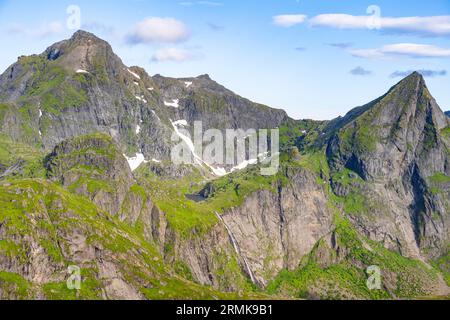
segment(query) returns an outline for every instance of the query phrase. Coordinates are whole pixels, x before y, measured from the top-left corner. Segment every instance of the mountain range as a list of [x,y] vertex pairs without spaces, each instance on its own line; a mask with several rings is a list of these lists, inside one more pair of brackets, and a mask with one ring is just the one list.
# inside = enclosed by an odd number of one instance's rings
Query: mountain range
[[[429,91],[422,76],[416,72],[403,79],[383,96],[340,117],[329,121],[293,120],[284,112],[240,97],[205,75],[180,79],[148,75],[143,68],[125,66],[108,43],[85,31],[78,31],[71,38],[52,45],[41,54],[21,57],[0,76],[0,238],[0,299],[11,299],[388,299],[448,297],[450,280],[449,240],[450,210],[450,120],[439,107]],[[203,165],[176,165],[171,161],[172,135],[182,127],[192,133],[195,121],[202,121],[204,129],[280,129],[280,168],[275,176],[261,176],[259,164],[239,166],[240,171]],[[82,280],[79,291],[67,288],[69,266],[79,266]],[[368,270],[375,265],[381,272],[381,288],[371,289],[367,286]]]

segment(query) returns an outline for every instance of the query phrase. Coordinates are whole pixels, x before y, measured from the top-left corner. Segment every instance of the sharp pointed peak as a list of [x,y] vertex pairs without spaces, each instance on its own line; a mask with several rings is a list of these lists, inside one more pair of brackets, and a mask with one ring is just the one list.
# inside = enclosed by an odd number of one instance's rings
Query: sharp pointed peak
[[425,81],[423,75],[418,71],[414,71],[399,82],[400,83],[412,81],[417,82],[423,82],[425,85]]
[[415,71],[410,74],[404,78],[391,88],[391,90],[387,93],[390,93],[396,89],[402,90],[404,89],[408,90],[412,92],[415,92],[416,90],[421,91],[428,88],[427,87],[426,82],[422,74],[418,71]]

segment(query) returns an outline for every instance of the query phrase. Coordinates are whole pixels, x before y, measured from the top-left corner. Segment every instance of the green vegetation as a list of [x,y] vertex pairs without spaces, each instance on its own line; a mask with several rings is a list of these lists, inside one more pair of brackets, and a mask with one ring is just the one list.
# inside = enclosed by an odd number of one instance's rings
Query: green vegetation
[[13,299],[24,300],[32,298],[31,286],[29,282],[18,274],[6,272],[4,271],[0,271],[0,287],[4,292],[3,294],[12,298]]
[[77,193],[81,190],[86,190],[89,194],[94,195],[98,192],[101,191],[113,194],[117,191],[114,185],[114,181],[110,177],[111,170],[114,170],[114,162],[122,156],[110,137],[101,133],[89,134],[91,135],[82,136],[69,140],[56,148],[56,154],[47,157],[46,161],[49,165],[49,170],[48,175],[51,177],[65,177],[72,182],[64,184],[72,192]]
[[314,152],[301,155],[301,159],[298,164],[300,166],[306,169],[315,174],[321,179],[321,182],[329,180],[330,175],[330,170],[324,150],[319,150]]
[[436,129],[434,125],[426,122],[424,130],[425,135],[424,140],[424,149],[427,151],[431,151],[435,146],[437,142],[437,133]]
[[448,245],[447,249],[447,253],[438,258],[433,261],[433,266],[438,270],[444,275],[444,279],[449,287],[450,285],[450,248]]
[[428,178],[428,182],[429,182],[431,188],[431,192],[436,195],[439,194],[445,194],[450,188],[450,177],[442,173],[438,172],[439,173],[436,173],[432,176]]
[[354,172],[346,168],[345,168],[340,171],[332,175],[332,178],[335,188],[339,187],[345,191],[345,194],[338,196],[334,194],[330,194],[330,197],[335,201],[341,204],[344,212],[354,215],[369,214],[380,210],[381,206],[368,196],[368,191],[366,188],[366,182]]
[[16,143],[6,136],[0,133],[0,168],[4,167],[5,169],[13,167],[15,168],[8,177],[10,179],[37,178],[41,178],[45,176],[45,169],[43,163],[44,153],[40,150],[38,150],[32,146],[20,143]]
[[171,226],[184,237],[189,237],[193,235],[200,235],[207,231],[218,222],[216,213],[222,213],[227,209],[241,205],[246,198],[251,194],[259,190],[267,189],[273,192],[277,192],[279,184],[287,183],[287,179],[281,169],[278,175],[269,177],[261,176],[259,166],[252,166],[245,170],[234,173],[209,182],[210,189],[215,191],[204,201],[198,202],[189,199],[187,195],[197,194],[204,188],[207,183],[198,173],[178,179],[162,179],[151,173],[144,165],[134,173],[138,176],[139,182],[143,185],[150,195],[155,204],[165,213]]
[[[323,240],[319,241],[311,253],[303,259],[296,271],[282,271],[279,275],[268,287],[268,293],[290,294],[299,298],[348,299],[354,298],[361,299],[409,298],[420,297],[428,293],[422,289],[437,280],[437,273],[422,262],[405,258],[398,253],[387,250],[383,246],[360,235],[346,218],[336,215],[335,222],[335,236],[339,251],[337,252],[330,248]],[[370,266],[377,266],[381,269],[382,283],[382,290],[369,290],[366,284],[368,277],[365,269]]]
[[447,127],[441,130],[441,135],[446,139],[450,141],[450,126]]
[[[0,223],[5,231],[5,236],[16,239],[16,244],[1,242],[1,251],[8,250],[11,254],[6,256],[13,261],[20,256],[27,260],[22,263],[27,264],[30,258],[26,253],[26,241],[36,241],[47,253],[51,258],[52,267],[56,268],[55,279],[43,285],[33,284],[17,275],[0,271],[0,285],[3,291],[8,297],[27,298],[32,292],[29,288],[34,287],[33,292],[42,292],[49,299],[102,299],[102,289],[105,285],[97,270],[96,261],[87,262],[66,260],[70,253],[68,244],[61,238],[55,238],[56,234],[70,234],[74,232],[87,238],[86,245],[99,248],[114,261],[117,261],[118,270],[129,285],[133,286],[149,298],[182,299],[212,299],[217,298],[232,299],[245,297],[246,293],[238,294],[234,293],[226,294],[175,276],[172,267],[165,265],[156,247],[145,240],[142,233],[97,208],[94,204],[82,197],[70,193],[57,185],[42,181],[32,180],[22,180],[0,185],[0,205],[3,209],[0,213]],[[60,275],[67,275],[67,265],[80,265],[82,278],[81,291],[68,290],[65,281],[61,281]],[[177,263],[176,270],[189,277],[188,268],[181,263]],[[42,221],[35,225],[36,220]]]
[[429,179],[431,183],[436,184],[443,184],[450,183],[450,177],[442,173],[436,173],[436,174],[430,177]]
[[355,151],[359,154],[369,153],[375,151],[376,145],[376,133],[374,128],[369,127],[369,123],[364,122],[368,120],[363,119],[359,119],[358,121],[351,124],[344,128],[340,133],[340,137],[342,144],[343,150],[347,151],[351,150]]
[[190,184],[194,181],[200,182],[201,177],[189,177],[182,179],[164,180],[151,173],[147,170],[145,170],[145,166],[141,166],[136,172],[140,183],[147,191],[158,208],[165,213],[171,227],[185,238],[191,237],[193,235],[200,235],[208,231],[212,226],[216,225],[218,221],[216,215],[208,208],[202,206],[197,203],[186,198],[186,194],[191,193]]

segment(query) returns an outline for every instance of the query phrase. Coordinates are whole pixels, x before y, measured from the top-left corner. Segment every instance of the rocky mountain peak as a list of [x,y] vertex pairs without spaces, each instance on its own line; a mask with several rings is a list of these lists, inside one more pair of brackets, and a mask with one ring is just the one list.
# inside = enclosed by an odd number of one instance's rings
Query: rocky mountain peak
[[59,64],[66,68],[85,69],[90,65],[95,64],[105,64],[110,60],[114,60],[118,61],[119,59],[113,52],[113,50],[109,43],[97,37],[93,34],[82,30],[75,32],[71,38],[54,44],[47,49],[43,54],[48,60],[52,61],[59,60]]
[[212,80],[209,75],[210,74],[204,74],[199,76],[198,75],[197,79],[206,80]]
[[90,41],[88,40],[95,41],[104,42],[104,41],[93,34],[89,32],[83,30],[79,30],[73,34],[71,38],[71,41],[81,40]]
[[[387,177],[395,171],[400,175],[402,170],[406,170],[404,166],[410,165],[413,160],[420,157],[422,170],[431,176],[434,172],[443,171],[445,151],[441,143],[439,132],[448,126],[449,121],[430,93],[423,77],[420,73],[414,72],[391,88],[388,93],[367,105],[350,112],[346,120],[338,130],[338,134],[329,146],[329,155],[333,154],[333,159],[338,155],[340,162],[358,172],[363,178]],[[427,159],[431,153],[441,161]],[[396,166],[394,159],[398,159],[402,166]]]

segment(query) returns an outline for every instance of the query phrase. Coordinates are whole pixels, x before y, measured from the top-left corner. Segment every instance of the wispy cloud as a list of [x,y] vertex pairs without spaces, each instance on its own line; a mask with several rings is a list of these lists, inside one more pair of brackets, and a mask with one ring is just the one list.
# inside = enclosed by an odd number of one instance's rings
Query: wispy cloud
[[189,51],[185,49],[173,48],[166,48],[162,49],[157,50],[151,59],[154,62],[165,62],[170,61],[181,62],[194,59],[195,55]]
[[437,46],[431,45],[418,44],[410,43],[399,43],[397,44],[386,45],[382,47],[373,49],[362,49],[348,50],[349,53],[356,57],[365,58],[370,58],[374,59],[400,56],[414,58],[450,58],[450,49],[442,48]]
[[184,41],[188,39],[190,35],[188,28],[184,23],[173,18],[169,18],[151,17],[139,22],[127,36],[127,41],[132,44],[161,42],[170,43],[176,43]]
[[30,29],[20,25],[14,25],[8,28],[6,32],[13,34],[20,34],[28,36],[35,37],[44,38],[50,36],[63,34],[66,29],[63,24],[59,21],[54,21],[52,22],[43,24],[39,27],[34,29]]
[[211,30],[216,31],[220,31],[226,28],[222,26],[211,22],[208,22],[207,25]]
[[200,5],[204,6],[215,7],[220,7],[224,5],[222,2],[210,1],[182,1],[184,2],[179,2],[180,5],[189,7],[190,6]]
[[112,26],[104,24],[100,22],[91,22],[82,25],[82,29],[85,30],[95,32],[99,32],[107,34],[114,34],[115,32],[115,28]]
[[342,49],[346,49],[349,48],[353,46],[353,43],[352,43],[346,42],[348,43],[328,43],[327,45],[338,48]]
[[[422,17],[379,17],[377,21],[380,30],[387,32],[400,33],[407,33],[428,36],[450,36],[450,16],[426,16]],[[309,19],[309,24],[314,27],[318,26],[342,29],[366,29],[371,20],[375,18],[371,16],[360,16],[344,14],[322,14]]]
[[295,50],[298,51],[305,51],[308,49],[305,47],[296,47]]
[[[445,76],[447,75],[447,71],[445,70],[433,70],[424,69],[420,70],[417,70],[417,71],[425,77],[432,77]],[[402,78],[407,76],[414,72],[415,70],[410,70],[406,71],[397,71],[393,72],[390,76],[392,78],[402,77]]]
[[360,66],[359,66],[355,68],[351,70],[350,69],[350,74],[357,76],[367,76],[372,74],[372,71],[367,70]]
[[278,26],[283,27],[291,27],[302,23],[307,19],[307,15],[297,14],[288,14],[286,15],[278,15],[273,17],[273,23]]

